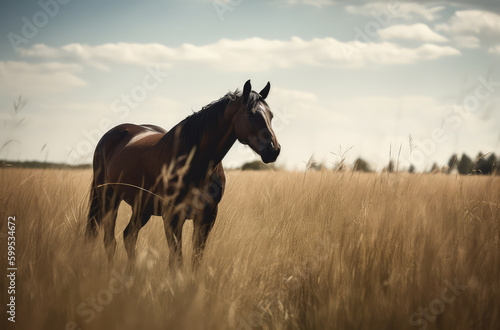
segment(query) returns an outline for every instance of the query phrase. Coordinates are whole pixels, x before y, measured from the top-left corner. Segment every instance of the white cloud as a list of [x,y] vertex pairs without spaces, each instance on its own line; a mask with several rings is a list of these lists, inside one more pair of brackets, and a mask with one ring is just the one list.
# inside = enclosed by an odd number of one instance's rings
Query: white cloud
[[442,31],[453,34],[463,35],[480,34],[489,34],[497,36],[500,36],[500,15],[491,12],[479,10],[465,10],[455,12],[454,16],[446,23],[437,25],[436,29]]
[[369,62],[373,63],[394,64],[409,64],[425,60],[433,60],[447,56],[456,56],[462,54],[454,48],[446,46],[440,46],[427,43],[417,48],[407,48],[396,45],[392,43],[385,42],[383,43],[374,43],[366,44],[366,47],[362,49],[360,53],[355,53],[352,57],[353,62],[359,62],[364,63]]
[[453,40],[458,47],[464,48],[468,48],[472,49],[481,47],[480,46],[480,39],[474,36],[462,36],[458,35],[453,37]]
[[379,34],[382,39],[396,39],[413,40],[417,40],[431,42],[448,42],[449,40],[445,37],[433,31],[426,25],[421,23],[418,23],[413,25],[395,25],[379,30]]
[[408,19],[412,19],[421,17],[428,21],[433,21],[441,17],[439,12],[443,10],[445,6],[438,6],[421,4],[416,2],[406,2],[402,3],[398,2],[376,2],[374,3],[369,3],[359,6],[350,5],[345,7],[346,11],[352,14],[355,14],[369,16],[379,16],[383,13],[389,17],[389,20],[394,17]]
[[[34,44],[30,49],[18,48],[19,54],[24,57],[33,57],[74,62],[90,65],[102,69],[107,69],[108,64],[116,63],[138,65],[157,65],[161,64],[166,65],[162,60],[173,56],[173,50],[159,44],[139,44],[125,43],[105,44],[97,46],[90,46],[76,43],[66,45],[60,48],[52,48],[42,44]],[[178,50],[176,56],[186,56],[186,52],[190,45],[183,45]]]
[[489,49],[489,53],[493,54],[500,55],[500,45],[495,45],[497,46],[494,46]]
[[458,47],[469,48],[479,48],[481,43],[488,44],[500,40],[500,15],[491,12],[480,10],[464,10],[462,11],[458,11],[445,23],[436,25],[436,30],[444,32],[451,35],[455,43]]
[[62,60],[104,68],[113,64],[126,64],[144,66],[171,66],[175,64],[198,64],[225,71],[261,71],[276,68],[289,68],[297,66],[360,67],[370,63],[387,64],[406,64],[424,60],[431,60],[446,56],[460,55],[459,51],[453,48],[430,44],[426,44],[416,48],[407,48],[389,42],[377,43],[353,41],[349,42],[342,42],[332,38],[315,38],[309,41],[302,40],[296,36],[287,41],[253,38],[241,40],[234,40],[222,39],[215,43],[201,46],[186,44],[174,48],[159,44],[140,44],[122,43],[93,46],[78,44],[72,44],[59,48],[52,48],[45,45],[35,45],[28,49],[19,49],[21,56],[54,60]]
[[27,95],[35,95],[50,93],[59,93],[75,87],[85,86],[87,83],[74,74],[82,70],[82,66],[75,64],[68,64],[53,62],[33,64],[22,62],[10,61],[4,62],[0,61],[0,83],[3,92],[16,95],[21,93]]

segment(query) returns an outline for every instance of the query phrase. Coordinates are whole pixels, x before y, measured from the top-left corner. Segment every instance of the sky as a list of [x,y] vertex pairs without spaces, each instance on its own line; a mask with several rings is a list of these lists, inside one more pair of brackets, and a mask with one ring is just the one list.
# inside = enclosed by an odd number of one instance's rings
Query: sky
[[[32,160],[78,164],[91,163],[93,151],[100,137],[110,128],[121,123],[154,124],[169,129],[190,114],[231,91],[242,89],[246,80],[251,79],[253,90],[260,91],[269,80],[272,86],[267,101],[274,114],[273,127],[282,148],[276,165],[289,169],[303,169],[312,157],[330,167],[343,158],[349,163],[362,156],[375,169],[382,169],[392,157],[403,169],[412,164],[419,170],[429,169],[434,162],[444,166],[453,152],[475,156],[479,151],[500,154],[500,3],[496,1],[424,1],[234,0],[113,1],[53,0],[28,1],[4,0],[0,7],[0,158],[13,161]],[[236,143],[223,161],[226,167],[235,167],[260,158],[248,147]]]

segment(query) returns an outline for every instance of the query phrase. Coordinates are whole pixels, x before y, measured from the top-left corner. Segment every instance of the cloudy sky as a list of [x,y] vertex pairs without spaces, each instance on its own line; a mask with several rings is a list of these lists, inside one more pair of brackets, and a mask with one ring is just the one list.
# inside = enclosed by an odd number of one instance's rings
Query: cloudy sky
[[[332,166],[345,151],[348,163],[361,156],[379,170],[387,163],[391,154],[395,159],[401,147],[400,161],[402,165],[415,164],[421,171],[436,162],[444,164],[452,153],[466,153],[473,156],[479,151],[500,153],[500,5],[495,1],[396,1],[388,2],[309,0],[289,0],[253,1],[248,0],[118,1],[49,0],[33,1],[4,0],[0,10],[0,159],[88,163],[98,139],[109,127],[124,122],[156,124],[168,129],[194,111],[251,80],[255,90],[259,91],[269,80],[272,86],[268,102],[275,115],[274,126],[283,150],[277,163],[291,169],[302,169],[311,156]],[[226,166],[235,166],[259,158],[248,148],[236,144],[224,161]],[[27,103],[16,112],[13,107],[20,94]]]

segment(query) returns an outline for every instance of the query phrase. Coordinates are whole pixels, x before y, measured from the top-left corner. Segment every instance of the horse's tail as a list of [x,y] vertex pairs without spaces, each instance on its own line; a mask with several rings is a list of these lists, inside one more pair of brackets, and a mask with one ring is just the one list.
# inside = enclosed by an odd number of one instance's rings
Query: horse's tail
[[99,189],[101,185],[105,183],[104,164],[104,158],[102,154],[100,146],[98,145],[95,152],[93,162],[93,178],[90,190],[90,199],[89,203],[90,205],[87,222],[86,231],[86,238],[91,239],[97,237],[98,233],[98,228],[101,222],[102,218],[102,209],[101,202],[98,195]]
[[92,184],[90,194],[90,207],[88,215],[86,230],[86,237],[89,239],[93,239],[97,236],[98,232],[98,228],[101,219],[100,204],[97,194],[97,190],[93,182]]

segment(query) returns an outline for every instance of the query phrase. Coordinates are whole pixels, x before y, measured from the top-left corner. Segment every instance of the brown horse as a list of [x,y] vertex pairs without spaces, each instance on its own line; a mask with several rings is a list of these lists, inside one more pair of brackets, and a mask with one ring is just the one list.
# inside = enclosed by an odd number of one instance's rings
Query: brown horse
[[182,229],[185,219],[194,220],[194,262],[201,257],[208,235],[217,217],[218,205],[223,195],[225,184],[225,177],[221,161],[236,140],[251,147],[265,163],[274,162],[280,153],[280,146],[271,126],[272,113],[265,100],[270,90],[270,83],[259,93],[252,91],[249,79],[241,92],[229,93],[183,120],[169,131],[153,125],[122,124],[108,131],[97,144],[93,160],[93,181],[91,189],[90,206],[86,233],[88,237],[96,237],[98,227],[102,221],[104,228],[104,244],[110,264],[116,249],[114,228],[119,204],[123,200],[132,207],[133,214],[123,234],[129,265],[133,265],[135,258],[135,247],[139,231],[148,221],[152,215],[162,216],[167,240],[171,252],[170,261],[182,261]]

